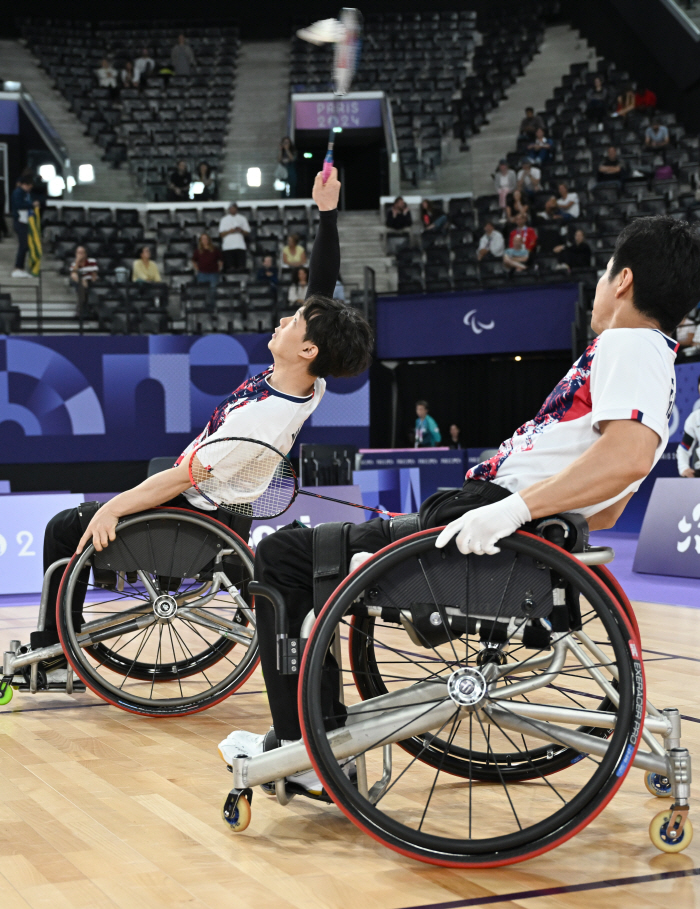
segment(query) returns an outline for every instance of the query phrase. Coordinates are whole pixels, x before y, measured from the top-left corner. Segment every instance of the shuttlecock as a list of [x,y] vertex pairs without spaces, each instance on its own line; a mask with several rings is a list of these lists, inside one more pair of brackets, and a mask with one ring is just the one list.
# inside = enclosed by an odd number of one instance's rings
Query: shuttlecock
[[339,20],[332,18],[320,20],[305,28],[299,29],[296,34],[301,39],[317,45],[342,42],[345,37],[345,27]]

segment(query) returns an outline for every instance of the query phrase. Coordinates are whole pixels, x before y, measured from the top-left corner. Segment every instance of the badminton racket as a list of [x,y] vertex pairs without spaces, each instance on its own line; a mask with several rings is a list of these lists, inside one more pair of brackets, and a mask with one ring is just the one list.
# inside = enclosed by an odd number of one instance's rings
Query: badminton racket
[[[343,8],[340,14],[341,31],[342,37],[334,46],[333,85],[334,94],[333,113],[336,114],[337,100],[348,94],[357,66],[361,43],[362,17],[358,9],[352,8]],[[329,132],[328,149],[325,157],[322,171],[324,184],[327,182],[334,164],[334,147],[336,135],[335,129],[341,124],[337,116],[332,116],[330,120],[331,124]]]
[[398,513],[346,501],[300,489],[297,476],[288,458],[272,446],[262,441],[237,437],[225,437],[205,442],[193,451],[189,461],[189,474],[193,487],[210,503],[234,514],[260,519],[272,519],[284,513],[300,494],[369,511],[389,517],[397,517]]

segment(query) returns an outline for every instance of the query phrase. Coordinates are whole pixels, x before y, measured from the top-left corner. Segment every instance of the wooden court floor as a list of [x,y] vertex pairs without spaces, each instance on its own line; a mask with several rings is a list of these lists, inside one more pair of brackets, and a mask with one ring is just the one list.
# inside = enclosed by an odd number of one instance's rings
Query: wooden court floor
[[[415,862],[391,852],[360,832],[334,807],[296,799],[286,809],[256,792],[251,826],[243,834],[232,834],[220,819],[220,807],[231,781],[215,747],[234,727],[265,731],[270,723],[261,675],[257,671],[240,693],[208,711],[180,719],[143,719],[109,706],[91,694],[64,695],[16,693],[12,703],[0,709],[0,908],[5,909],[83,907],[234,909],[457,909],[468,906],[526,907],[532,909],[660,907],[682,909],[700,906],[700,812],[690,814],[696,825],[695,840],[684,854],[664,855],[653,847],[646,832],[651,818],[667,804],[648,795],[641,770],[632,769],[621,790],[594,823],[559,848],[531,861],[503,868],[465,871],[439,868]],[[640,603],[635,605],[644,643],[649,697],[657,707],[678,706],[683,716],[683,738],[696,760],[695,793],[700,793],[700,610]],[[0,608],[0,645],[15,637],[26,641],[35,621],[35,608]]]

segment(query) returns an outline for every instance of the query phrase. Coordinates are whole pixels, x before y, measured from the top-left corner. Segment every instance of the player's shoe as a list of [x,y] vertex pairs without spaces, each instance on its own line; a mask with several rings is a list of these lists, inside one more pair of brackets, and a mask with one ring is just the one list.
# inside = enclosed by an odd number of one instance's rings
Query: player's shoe
[[339,43],[344,41],[346,29],[344,25],[337,19],[332,18],[328,19],[320,20],[305,28],[299,29],[296,34],[301,39],[316,45],[322,45],[328,43]]
[[16,268],[12,271],[11,276],[13,278],[28,278],[32,276],[25,270]]
[[263,753],[265,740],[269,733],[263,734],[257,734],[243,730],[235,730],[225,739],[219,743],[218,748],[220,755],[226,764],[231,767],[233,759],[240,757],[251,758]]

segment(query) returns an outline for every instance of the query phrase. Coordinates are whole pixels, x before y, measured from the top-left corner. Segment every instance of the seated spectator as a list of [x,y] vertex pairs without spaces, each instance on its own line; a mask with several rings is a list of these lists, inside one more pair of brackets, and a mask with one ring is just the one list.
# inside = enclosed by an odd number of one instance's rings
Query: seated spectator
[[544,165],[549,163],[553,160],[554,152],[554,143],[546,137],[544,129],[538,128],[533,142],[528,145],[528,158],[534,164]]
[[174,75],[175,73],[169,62],[165,62],[164,64],[157,69],[157,75],[162,78],[166,89],[167,89],[169,83],[170,77]]
[[609,146],[605,155],[598,167],[597,174],[597,184],[613,184],[621,187],[626,176],[624,164],[617,151],[614,146]]
[[404,231],[409,229],[412,225],[412,216],[407,204],[403,198],[399,196],[395,200],[386,217],[386,227],[391,230],[396,231]]
[[243,271],[246,267],[246,258],[247,250],[245,238],[250,232],[250,226],[246,218],[238,212],[237,203],[230,203],[228,213],[221,220],[219,226],[219,236],[222,243],[222,248],[225,271]]
[[134,261],[132,271],[132,282],[160,283],[162,281],[157,264],[151,258],[151,251],[149,245],[144,245],[139,252],[139,258]]
[[177,165],[176,169],[172,171],[169,178],[167,194],[167,201],[188,201],[190,185],[192,181],[191,175],[184,160],[180,160]]
[[104,58],[99,68],[95,70],[96,75],[99,87],[109,89],[111,99],[117,98],[118,93],[118,74],[116,70],[111,64],[108,59]]
[[573,269],[579,269],[590,268],[591,264],[591,249],[585,238],[585,234],[583,230],[577,229],[574,235],[574,242],[559,245],[553,248],[553,252],[558,255],[559,263],[557,268],[569,272]]
[[516,217],[516,228],[510,232],[508,243],[509,248],[514,248],[514,240],[518,235],[521,239],[523,245],[528,252],[532,252],[536,248],[538,237],[535,229],[527,225],[526,219],[523,213],[519,213]]
[[125,89],[129,89],[137,87],[137,82],[135,78],[134,68],[131,61],[126,61],[123,68],[120,73],[120,79],[121,87]]
[[530,206],[526,198],[520,189],[516,188],[507,198],[505,211],[506,219],[506,225],[515,225],[515,218],[520,213],[524,213],[528,222],[530,219]]
[[266,283],[275,288],[278,284],[278,272],[274,264],[274,260],[272,255],[264,255],[262,266],[256,271],[256,281],[260,283]]
[[180,34],[176,45],[172,48],[171,55],[171,62],[175,75],[191,75],[193,67],[196,66],[195,56],[184,35]]
[[541,191],[541,172],[539,168],[534,166],[529,159],[524,159],[521,163],[521,167],[516,176],[516,188],[530,196],[537,192]]
[[143,48],[140,57],[137,58],[134,65],[134,83],[142,89],[145,88],[148,78],[155,69],[156,65],[147,48]]
[[657,103],[657,96],[649,87],[635,93],[635,106],[637,110],[653,111],[656,107]]
[[545,216],[552,220],[557,220],[568,221],[576,219],[580,216],[580,204],[578,194],[574,192],[569,192],[567,185],[561,182],[558,187],[559,195],[558,199],[553,196],[545,205]]
[[207,233],[202,233],[199,238],[197,247],[192,256],[192,262],[197,284],[205,284],[209,285],[208,302],[209,308],[213,311],[215,307],[216,289],[223,266],[223,259],[220,249],[212,243],[211,238]]
[[442,233],[447,223],[447,216],[444,214],[438,214],[431,201],[427,199],[423,199],[421,203],[420,212],[420,216],[423,227],[423,237],[429,236],[429,232],[436,233]]
[[298,307],[304,303],[308,287],[308,276],[309,272],[308,268],[303,267],[297,269],[293,284],[288,288],[288,302],[291,307]]
[[611,116],[618,117],[625,117],[636,108],[636,96],[632,85],[626,85],[617,97],[615,112]]
[[608,113],[609,109],[609,95],[600,76],[595,76],[593,88],[588,92],[587,101],[586,113],[589,119],[600,122],[604,120]]
[[307,257],[306,252],[303,246],[299,245],[299,235],[295,234],[288,235],[287,243],[283,248],[282,258],[284,267],[299,267],[307,264]]
[[208,165],[206,161],[200,161],[195,172],[194,179],[195,183],[202,183],[202,188],[200,192],[195,193],[195,199],[201,202],[210,202],[216,198],[216,177],[212,168]]
[[644,143],[646,147],[655,150],[660,150],[669,145],[670,139],[668,128],[664,125],[655,117],[649,126],[646,130],[644,136]]
[[75,259],[70,269],[70,283],[75,289],[78,303],[75,316],[80,319],[85,318],[88,293],[90,285],[99,278],[99,269],[96,260],[87,256],[86,249],[82,246],[77,246],[75,254]]
[[499,198],[499,205],[503,210],[506,206],[506,201],[508,196],[516,188],[517,182],[515,171],[509,167],[506,159],[501,159],[494,174],[494,186]]
[[519,132],[522,139],[534,140],[538,129],[544,130],[545,126],[541,116],[536,115],[532,107],[525,108],[525,116],[521,122]]
[[530,253],[525,247],[521,236],[516,233],[509,248],[506,250],[502,260],[504,268],[510,271],[526,271],[527,265]]
[[501,260],[505,249],[505,244],[503,236],[499,231],[495,230],[493,223],[488,220],[484,225],[484,232],[479,242],[477,250],[477,260],[480,262],[484,260]]

